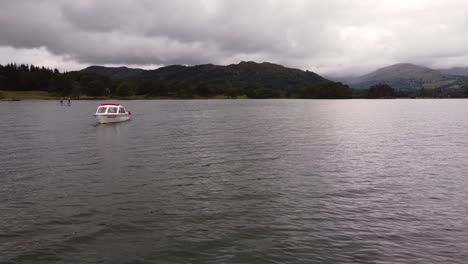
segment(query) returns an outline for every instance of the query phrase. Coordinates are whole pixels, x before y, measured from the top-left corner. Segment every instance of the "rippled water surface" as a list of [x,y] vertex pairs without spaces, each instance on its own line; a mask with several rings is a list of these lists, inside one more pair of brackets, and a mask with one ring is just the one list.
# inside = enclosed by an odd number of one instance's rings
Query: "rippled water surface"
[[99,101],[76,101],[69,107],[61,107],[54,101],[0,102],[0,262],[13,263],[468,263],[468,100],[195,100],[191,101],[123,101],[133,113],[132,121],[111,125],[95,125],[92,115]]

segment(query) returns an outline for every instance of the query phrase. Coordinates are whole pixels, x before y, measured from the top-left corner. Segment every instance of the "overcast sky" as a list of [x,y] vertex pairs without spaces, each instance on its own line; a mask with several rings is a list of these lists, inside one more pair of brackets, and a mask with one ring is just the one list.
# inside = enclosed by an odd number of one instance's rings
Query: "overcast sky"
[[210,63],[224,65],[249,60],[260,62],[266,61],[296,68],[306,69],[325,75],[359,74],[394,63],[407,62],[438,68],[458,66],[468,66],[468,1],[462,0],[381,0],[225,0],[134,0],[82,0],[78,1],[52,0],[0,0],[0,63],[16,62],[56,67],[62,70],[76,70],[91,65],[127,66],[131,67],[154,68],[164,65],[177,64],[189,65]]

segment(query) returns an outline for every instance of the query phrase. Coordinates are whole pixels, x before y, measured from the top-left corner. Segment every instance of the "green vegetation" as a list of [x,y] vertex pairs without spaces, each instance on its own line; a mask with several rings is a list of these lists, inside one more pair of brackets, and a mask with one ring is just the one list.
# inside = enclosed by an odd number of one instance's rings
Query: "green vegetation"
[[370,98],[394,98],[395,96],[395,91],[393,88],[386,84],[380,84],[382,83],[378,84],[377,84],[370,87],[369,88],[367,92],[367,97]]
[[202,65],[190,67],[180,66],[170,66],[151,71],[124,68],[90,67],[82,71],[78,71],[62,73],[55,69],[40,68],[33,65],[25,65],[9,64],[4,66],[0,65],[0,89],[9,91],[3,96],[7,98],[30,99],[55,99],[61,97],[71,97],[75,99],[103,99],[107,98],[132,99],[190,99],[213,98],[217,99],[258,98],[350,98],[350,88],[342,84],[331,82],[311,72],[288,68],[278,65],[266,63],[243,62],[239,64],[226,66]]
[[[7,98],[8,99],[58,99],[58,97],[45,91],[19,91],[3,90],[1,91],[0,92],[0,99]],[[2,95],[3,93],[3,98],[2,97],[1,93]]]
[[387,84],[379,83],[380,84],[373,85],[365,90],[353,90],[353,98],[368,98],[372,99],[381,98],[468,98],[468,86],[464,86],[459,88],[448,88],[426,89],[422,88],[418,90],[410,91],[404,90],[396,91],[394,88]]
[[329,82],[323,82],[321,83],[315,84],[307,86],[300,90],[300,98],[315,99],[344,99],[351,98],[352,92],[349,86],[345,85],[341,83]]
[[122,67],[118,68],[92,67],[79,71],[60,73],[57,69],[53,70],[32,65],[23,65],[9,64],[4,66],[0,65],[0,90],[4,90],[3,98],[32,99],[57,99],[61,97],[70,97],[74,99],[104,99],[108,98],[129,99],[199,99],[208,98],[219,99],[252,98],[260,99],[273,98],[334,99],[359,98],[429,97],[468,97],[468,87],[427,89],[423,88],[409,92],[405,90],[395,90],[385,83],[374,85],[367,90],[353,90],[347,85],[337,82],[332,82],[314,73],[285,67],[269,63],[242,62],[238,64],[225,66],[205,65],[187,67],[183,66],[169,66],[150,71]]

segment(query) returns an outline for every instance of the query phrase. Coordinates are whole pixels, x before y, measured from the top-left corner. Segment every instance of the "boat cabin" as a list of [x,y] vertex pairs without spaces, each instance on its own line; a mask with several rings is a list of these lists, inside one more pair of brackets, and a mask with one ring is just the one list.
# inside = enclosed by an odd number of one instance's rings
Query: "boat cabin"
[[118,104],[105,103],[98,106],[98,107],[95,114],[93,115],[95,116],[98,123],[112,123],[126,121],[130,119],[131,113],[125,109],[122,105]]
[[128,114],[126,110],[122,105],[118,104],[101,104],[98,108],[96,112],[96,114],[104,115],[105,114]]

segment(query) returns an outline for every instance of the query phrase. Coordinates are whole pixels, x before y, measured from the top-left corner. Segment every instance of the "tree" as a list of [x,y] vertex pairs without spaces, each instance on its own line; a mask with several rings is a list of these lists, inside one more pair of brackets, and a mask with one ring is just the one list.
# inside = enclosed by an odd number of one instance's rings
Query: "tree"
[[368,98],[393,98],[395,95],[395,91],[393,88],[386,84],[379,83],[368,88]]
[[247,95],[249,96],[247,97],[259,99],[274,98],[280,98],[280,95],[278,91],[266,88],[259,88],[255,89]]
[[185,98],[193,98],[193,89],[188,82],[184,81],[173,81],[169,87],[169,94],[176,97]]
[[72,83],[72,88],[70,94],[71,97],[77,99],[79,99],[81,94],[82,88],[80,84],[76,81]]
[[300,98],[315,99],[343,99],[350,98],[352,92],[350,87],[339,82],[321,82],[304,87],[300,92],[299,95]]
[[94,96],[102,96],[105,94],[105,90],[106,88],[105,84],[102,80],[98,79],[96,79],[91,81],[90,81],[87,86],[85,92],[87,95]]
[[0,75],[0,89],[5,89],[6,87],[6,79],[8,79],[4,76]]
[[154,84],[152,80],[144,80],[140,82],[139,83],[136,90],[136,95],[142,95],[149,94],[153,88]]
[[127,82],[123,82],[119,84],[116,91],[117,96],[126,97],[134,95],[134,91],[133,86],[131,83]]
[[69,95],[73,87],[72,86],[71,75],[62,74],[60,75],[54,75],[52,79],[51,78],[51,83],[49,87],[49,92],[58,94],[64,96]]
[[236,87],[227,86],[224,91],[224,95],[229,98],[234,98],[232,99],[239,97],[241,93],[239,89],[235,88]]
[[427,95],[426,92],[425,88],[423,86],[419,91],[419,96],[424,97]]
[[196,86],[195,91],[196,94],[202,97],[210,97],[214,95],[215,95],[215,93],[214,89],[212,89],[211,85],[210,85],[207,83],[201,83]]
[[158,80],[154,80],[152,83],[152,86],[150,91],[148,95],[153,96],[169,96],[169,89],[170,83],[167,81]]

